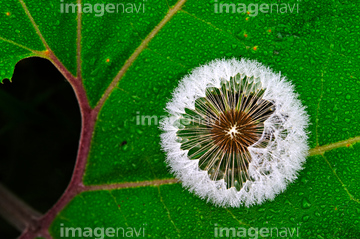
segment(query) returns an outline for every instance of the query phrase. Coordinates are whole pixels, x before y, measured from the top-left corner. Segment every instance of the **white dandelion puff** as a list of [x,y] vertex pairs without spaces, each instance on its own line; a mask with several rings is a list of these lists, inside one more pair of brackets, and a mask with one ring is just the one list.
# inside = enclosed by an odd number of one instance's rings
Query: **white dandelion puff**
[[193,70],[191,74],[184,77],[174,91],[172,100],[167,103],[166,110],[170,116],[161,121],[160,128],[164,131],[161,135],[161,145],[167,156],[166,160],[172,171],[185,187],[207,201],[219,206],[225,206],[238,207],[242,205],[249,206],[262,203],[268,199],[272,200],[276,195],[285,190],[287,184],[296,179],[308,152],[306,128],[308,124],[308,116],[292,86],[285,78],[259,63],[255,61],[230,59],[232,60],[215,60],[206,65],[201,66]]

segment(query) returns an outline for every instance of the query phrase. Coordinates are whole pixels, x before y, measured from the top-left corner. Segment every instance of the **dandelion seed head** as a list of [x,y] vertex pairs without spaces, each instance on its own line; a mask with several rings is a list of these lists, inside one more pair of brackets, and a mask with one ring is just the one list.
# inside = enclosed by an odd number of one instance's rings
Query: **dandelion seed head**
[[272,200],[279,193],[285,190],[287,184],[296,179],[297,173],[301,168],[308,151],[306,128],[308,124],[308,117],[291,84],[279,74],[255,61],[230,59],[232,60],[215,60],[206,65],[195,68],[191,74],[184,77],[174,91],[172,99],[166,106],[169,117],[161,121],[160,127],[163,131],[161,138],[161,146],[168,156],[166,160],[171,170],[185,187],[202,198],[219,206],[227,206],[238,207],[242,205],[249,206],[261,203],[268,199]]

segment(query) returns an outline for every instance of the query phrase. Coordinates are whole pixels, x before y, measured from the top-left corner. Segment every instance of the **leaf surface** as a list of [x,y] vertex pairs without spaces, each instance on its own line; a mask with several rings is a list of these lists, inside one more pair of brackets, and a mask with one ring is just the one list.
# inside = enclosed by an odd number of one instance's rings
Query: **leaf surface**
[[[128,14],[122,13],[114,14],[106,13],[99,18],[93,14],[60,13],[60,1],[33,1],[29,0],[9,1],[0,0],[4,6],[0,26],[0,78],[10,78],[17,61],[30,56],[38,56],[46,58],[53,62],[75,88],[83,112],[93,112],[94,122],[89,127],[92,137],[88,137],[90,148],[85,145],[84,174],[79,176],[84,187],[79,191],[68,191],[61,205],[53,208],[54,216],[47,216],[50,235],[54,238],[59,238],[63,225],[71,227],[128,227],[143,228],[147,237],[160,238],[209,238],[215,235],[217,228],[223,227],[236,228],[296,228],[299,232],[299,238],[355,238],[360,236],[360,177],[359,166],[360,146],[359,108],[360,90],[359,69],[360,7],[354,2],[324,1],[308,2],[288,1],[291,7],[295,6],[294,12],[265,14],[260,12],[255,16],[245,13],[214,13],[214,1],[138,1],[125,3],[146,5],[143,12]],[[160,132],[155,120],[148,126],[148,118],[166,116],[164,108],[180,79],[194,68],[217,58],[228,58],[232,57],[255,59],[287,77],[294,85],[301,101],[307,108],[311,123],[309,127],[311,152],[297,180],[271,202],[249,208],[217,208],[193,195],[174,182],[164,162],[165,155],[160,149]],[[86,1],[93,4],[99,1]],[[80,92],[82,88],[86,98]]]

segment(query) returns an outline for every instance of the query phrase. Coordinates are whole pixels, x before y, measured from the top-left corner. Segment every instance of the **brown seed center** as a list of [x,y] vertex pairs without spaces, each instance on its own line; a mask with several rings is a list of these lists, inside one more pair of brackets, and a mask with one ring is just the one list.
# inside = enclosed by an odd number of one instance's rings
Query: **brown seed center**
[[246,148],[259,140],[258,127],[256,123],[247,113],[237,110],[230,110],[226,112],[221,114],[220,114],[216,122],[212,126],[211,132],[214,141],[220,148],[228,153],[244,153],[248,150]]

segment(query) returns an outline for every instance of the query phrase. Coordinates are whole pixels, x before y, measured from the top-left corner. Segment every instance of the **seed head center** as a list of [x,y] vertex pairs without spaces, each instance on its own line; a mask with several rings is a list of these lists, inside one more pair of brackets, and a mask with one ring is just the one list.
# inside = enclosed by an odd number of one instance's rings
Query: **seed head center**
[[247,147],[256,142],[259,138],[257,131],[258,126],[247,113],[237,110],[229,110],[231,111],[224,112],[219,115],[219,120],[214,124],[212,128],[212,132],[214,143],[218,145],[220,148],[229,153],[245,153]]
[[238,191],[243,187],[244,183],[250,179],[248,172],[248,167],[252,160],[249,150],[249,147],[260,141],[264,131],[264,121],[269,117],[272,112],[271,108],[273,104],[262,99],[263,89],[256,89],[257,85],[251,85],[246,78],[238,82],[232,77],[231,81],[223,84],[220,88],[207,88],[206,97],[195,100],[195,109],[191,109],[185,114],[202,120],[191,124],[184,125],[184,128],[180,129],[177,134],[181,140],[181,149],[188,150],[188,157],[191,159],[198,159],[200,169],[207,171],[210,179],[215,181],[223,179],[225,180],[227,188],[235,187]]
[[236,134],[241,134],[238,130],[238,128],[236,124],[234,124],[227,132],[228,135],[230,135],[230,137],[233,141],[236,136]]

